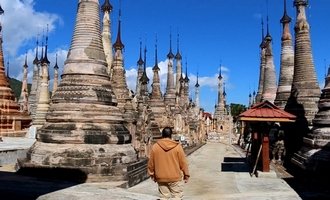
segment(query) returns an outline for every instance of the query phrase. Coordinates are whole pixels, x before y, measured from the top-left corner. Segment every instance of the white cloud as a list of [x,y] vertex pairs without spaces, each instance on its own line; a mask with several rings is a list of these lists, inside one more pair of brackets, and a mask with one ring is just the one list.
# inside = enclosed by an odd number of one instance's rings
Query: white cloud
[[5,54],[8,54],[13,57],[16,56],[18,49],[22,47],[32,40],[35,40],[38,34],[42,34],[43,29],[45,29],[48,23],[49,33],[55,29],[55,23],[61,19],[57,15],[45,12],[37,12],[34,8],[34,0],[27,0],[23,1],[19,0],[2,0],[1,5],[4,11],[4,15],[3,15],[1,20],[3,25],[3,30],[4,46]]

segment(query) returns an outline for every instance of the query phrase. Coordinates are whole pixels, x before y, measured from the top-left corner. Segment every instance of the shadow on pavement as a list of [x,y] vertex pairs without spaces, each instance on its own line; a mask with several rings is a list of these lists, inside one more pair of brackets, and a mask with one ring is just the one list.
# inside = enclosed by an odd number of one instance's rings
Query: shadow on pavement
[[6,172],[0,171],[0,199],[9,200],[32,200],[36,199],[40,196],[49,193],[66,188],[76,185],[81,183],[81,181],[69,181],[72,176],[78,175],[78,172],[71,171],[54,171],[56,170],[48,171],[44,171],[40,170],[33,172],[26,173],[28,172]]
[[307,172],[299,168],[295,167],[291,165],[288,170],[293,176],[294,177],[288,178],[284,178],[284,179],[290,186],[290,187],[294,189],[303,200],[323,200],[330,199],[330,195],[329,178],[330,173],[321,173],[323,174],[313,173]]
[[224,157],[224,161],[221,164],[221,171],[226,172],[249,172],[249,168],[245,158],[231,157]]

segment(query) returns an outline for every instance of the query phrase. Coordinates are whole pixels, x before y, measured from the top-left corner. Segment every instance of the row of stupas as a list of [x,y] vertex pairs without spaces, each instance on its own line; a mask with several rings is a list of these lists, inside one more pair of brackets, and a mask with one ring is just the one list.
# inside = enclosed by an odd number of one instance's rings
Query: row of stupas
[[291,19],[288,14],[286,8],[286,0],[284,0],[284,14],[280,21],[283,26],[283,30],[281,40],[280,74],[278,84],[276,86],[276,79],[272,48],[272,39],[269,32],[268,21],[267,16],[267,33],[265,37],[262,30],[262,41],[260,47],[260,71],[258,91],[257,94],[250,95],[250,104],[252,104],[267,100],[273,103],[279,107],[297,116],[296,122],[291,125],[282,125],[286,132],[287,157],[291,159],[291,162],[302,168],[314,170],[323,169],[330,166],[330,152],[327,146],[330,141],[330,116],[328,103],[330,100],[327,94],[329,90],[329,81],[330,73],[326,78],[326,83],[324,88],[321,92],[317,79],[312,55],[310,33],[310,27],[306,17],[306,7],[308,4],[308,0],[294,0],[294,5],[296,8],[296,22],[294,28],[294,47],[290,30],[290,25]]
[[[157,139],[161,137],[160,130],[167,126],[172,127],[179,139],[185,138],[191,145],[202,142],[209,127],[209,118],[200,107],[198,77],[195,87],[195,102],[189,98],[189,82],[187,64],[184,75],[182,68],[182,57],[179,50],[179,37],[176,56],[172,52],[172,41],[170,37],[170,50],[167,56],[168,70],[166,93],[161,93],[157,49],[157,41],[155,47],[155,64],[153,68],[153,78],[150,92],[148,88],[149,79],[146,72],[147,61],[146,46],[142,52],[142,46],[140,42],[140,56],[137,63],[138,68],[136,93],[132,93],[128,88],[125,73],[123,50],[124,46],[121,37],[121,19],[119,15],[117,38],[112,45],[111,19],[110,15],[113,8],[108,0],[101,7],[98,0],[79,0],[75,25],[71,44],[59,84],[58,83],[58,66],[56,60],[53,89],[51,95],[49,91],[49,73],[50,63],[47,56],[48,46],[48,33],[43,41],[40,59],[37,42],[36,54],[33,64],[33,73],[32,84],[30,94],[27,88],[27,57],[23,69],[22,93],[18,101],[20,106],[14,101],[13,94],[10,98],[16,106],[17,112],[24,113],[29,119],[30,130],[37,130],[36,136],[37,140],[28,153],[27,159],[19,162],[20,168],[44,168],[48,169],[59,168],[80,170],[86,174],[87,181],[121,180],[128,180],[128,185],[133,185],[146,177],[146,160],[151,146]],[[101,26],[100,10],[103,11],[103,26]],[[8,80],[4,82],[10,91]],[[174,64],[177,70],[174,78]],[[3,68],[3,75],[5,80],[5,73]]]

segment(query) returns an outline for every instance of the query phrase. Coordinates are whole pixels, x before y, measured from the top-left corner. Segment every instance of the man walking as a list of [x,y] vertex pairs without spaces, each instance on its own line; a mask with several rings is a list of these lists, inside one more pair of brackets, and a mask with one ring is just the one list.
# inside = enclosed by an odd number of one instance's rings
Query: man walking
[[158,189],[160,193],[162,199],[183,199],[183,183],[182,178],[186,184],[190,176],[189,173],[186,156],[180,143],[172,140],[171,138],[172,134],[172,129],[168,127],[165,127],[162,132],[162,139],[159,139],[152,147],[148,163],[148,172],[151,177],[154,181],[158,183]]

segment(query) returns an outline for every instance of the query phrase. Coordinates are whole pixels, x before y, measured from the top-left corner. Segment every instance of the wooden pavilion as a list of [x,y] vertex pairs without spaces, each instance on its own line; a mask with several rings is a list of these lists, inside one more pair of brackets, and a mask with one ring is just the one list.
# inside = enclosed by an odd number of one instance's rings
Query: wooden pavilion
[[270,157],[269,156],[269,133],[272,125],[276,122],[284,123],[285,122],[294,122],[297,117],[281,109],[270,102],[266,100],[262,102],[255,105],[246,111],[239,115],[238,120],[242,121],[250,125],[252,136],[251,134],[252,140],[251,153],[252,163],[256,165],[259,159],[259,156],[261,156],[261,164],[263,172],[269,172],[270,169],[269,164]]

